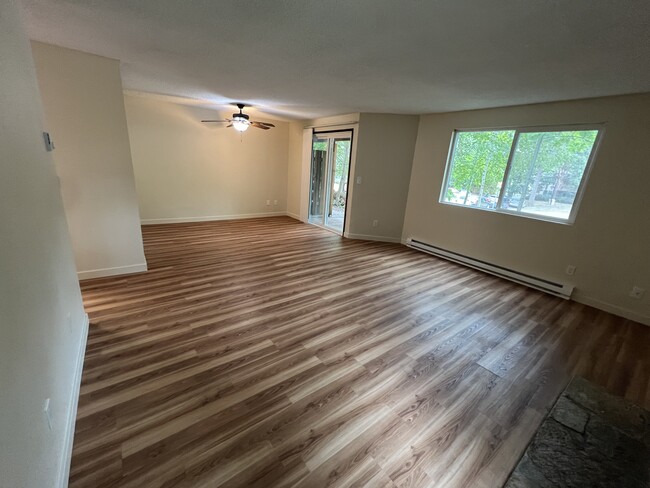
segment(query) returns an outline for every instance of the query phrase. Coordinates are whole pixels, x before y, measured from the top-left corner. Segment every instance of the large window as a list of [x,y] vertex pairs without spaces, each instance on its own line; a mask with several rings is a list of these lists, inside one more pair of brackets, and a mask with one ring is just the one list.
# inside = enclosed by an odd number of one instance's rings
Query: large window
[[573,222],[602,128],[594,126],[564,128],[525,128],[501,130],[459,130],[454,132],[440,201],[444,203],[478,208],[560,222]]

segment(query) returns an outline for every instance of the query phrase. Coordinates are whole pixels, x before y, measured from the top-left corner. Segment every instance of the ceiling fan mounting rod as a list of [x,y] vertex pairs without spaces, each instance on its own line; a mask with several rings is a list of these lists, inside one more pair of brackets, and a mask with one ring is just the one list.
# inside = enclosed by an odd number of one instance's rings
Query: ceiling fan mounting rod
[[233,119],[242,119],[249,120],[249,116],[248,115],[243,113],[243,108],[244,110],[245,106],[243,103],[238,103],[236,104],[239,109],[239,113],[237,114],[233,114]]

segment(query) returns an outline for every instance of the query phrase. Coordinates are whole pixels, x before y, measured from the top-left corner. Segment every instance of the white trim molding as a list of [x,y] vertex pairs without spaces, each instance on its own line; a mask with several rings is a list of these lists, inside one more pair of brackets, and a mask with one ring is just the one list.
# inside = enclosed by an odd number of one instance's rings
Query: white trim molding
[[401,243],[401,239],[399,237],[381,236],[370,235],[360,234],[348,233],[344,236],[351,239],[359,240],[376,241],[382,242],[397,243]]
[[75,375],[73,381],[69,403],[69,409],[66,421],[64,440],[64,451],[60,462],[59,471],[59,475],[56,486],[59,488],[66,488],[68,484],[71,462],[79,396],[88,334],[89,330],[89,315],[85,313],[81,329],[81,336],[76,360]]
[[302,221],[299,215],[294,213],[290,212],[287,211],[284,215],[285,215],[294,219],[302,222]]
[[140,224],[144,225],[167,224],[174,223],[180,223],[201,222],[210,221],[233,220],[257,218],[281,216],[287,216],[287,211],[279,211],[277,212],[256,213],[248,214],[220,215],[214,216],[181,217],[150,219],[142,219]]
[[138,273],[147,271],[147,263],[146,263],[116,267],[92,270],[80,271],[77,273],[79,280],[84,280],[94,278],[113,276],[118,275]]
[[642,315],[634,311],[584,295],[577,290],[576,290],[571,299],[576,302],[596,308],[610,313],[645,325],[650,327],[650,316]]

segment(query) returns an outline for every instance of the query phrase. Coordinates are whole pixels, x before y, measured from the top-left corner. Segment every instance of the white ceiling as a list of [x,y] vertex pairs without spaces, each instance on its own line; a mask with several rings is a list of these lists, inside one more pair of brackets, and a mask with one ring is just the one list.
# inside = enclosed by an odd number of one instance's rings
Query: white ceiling
[[218,105],[236,101],[249,102],[270,115],[305,118],[353,112],[428,113],[650,91],[650,0],[240,0],[22,0],[30,38],[119,59],[125,89],[201,100]]

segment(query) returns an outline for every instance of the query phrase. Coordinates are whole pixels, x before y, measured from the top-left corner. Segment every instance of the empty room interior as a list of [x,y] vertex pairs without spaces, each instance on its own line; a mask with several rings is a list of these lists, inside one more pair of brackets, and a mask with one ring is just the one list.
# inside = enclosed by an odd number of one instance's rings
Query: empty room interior
[[216,487],[525,488],[650,487],[650,6],[642,0],[522,2],[356,0],[352,1],[0,0],[0,488]]

